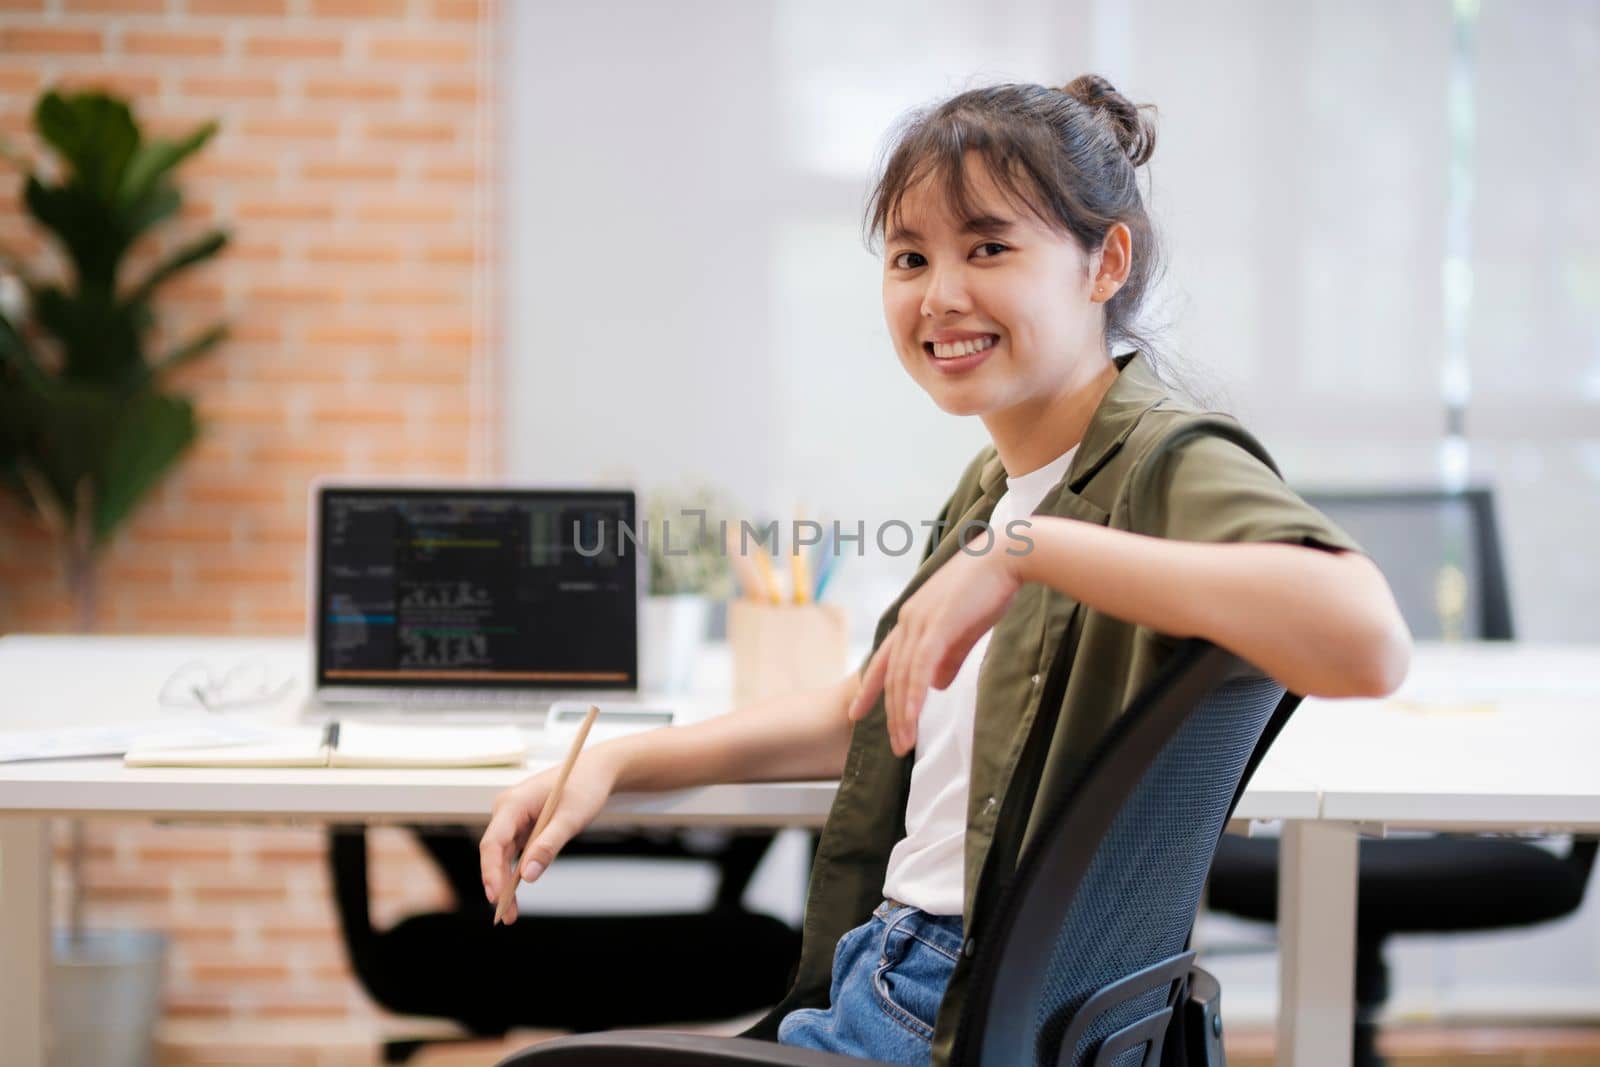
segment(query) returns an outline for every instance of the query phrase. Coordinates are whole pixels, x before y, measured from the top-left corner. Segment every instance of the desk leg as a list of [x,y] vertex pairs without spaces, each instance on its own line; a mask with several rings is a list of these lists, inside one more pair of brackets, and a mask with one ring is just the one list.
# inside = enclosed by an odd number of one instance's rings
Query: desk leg
[[0,991],[0,1040],[4,1047],[4,1062],[13,1067],[43,1067],[45,1061],[46,989],[50,968],[49,863],[47,819],[27,816],[0,816]]
[[1292,1067],[1351,1064],[1352,1051],[1358,851],[1356,830],[1346,825],[1290,820],[1284,824],[1279,856],[1279,1007],[1277,1029],[1277,1064]]

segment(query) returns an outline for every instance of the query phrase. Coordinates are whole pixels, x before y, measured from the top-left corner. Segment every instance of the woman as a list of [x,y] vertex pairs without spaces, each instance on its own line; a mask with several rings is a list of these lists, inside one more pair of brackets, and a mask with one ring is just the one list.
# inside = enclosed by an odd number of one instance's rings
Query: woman
[[[817,852],[798,976],[789,996],[752,1033],[792,1044],[911,1064],[946,1057],[964,981],[961,950],[983,918],[974,912],[1000,809],[1032,801],[1006,792],[1043,678],[1064,667],[1067,686],[1041,790],[1073,769],[1179,638],[1201,637],[1230,650],[1297,693],[1324,696],[1385,695],[1401,682],[1411,642],[1383,577],[1355,544],[1286,488],[1259,445],[1232,420],[1191,408],[1165,390],[1141,351],[1112,358],[1112,346],[1139,345],[1133,322],[1157,267],[1153,236],[1134,174],[1154,149],[1154,126],[1104,80],[1090,74],[1062,88],[1008,84],[964,93],[915,118],[901,133],[870,200],[869,233],[883,243],[885,316],[902,366],[945,412],[980,417],[991,438],[952,493],[923,566],[880,622],[869,662],[832,687],[783,697],[690,727],[598,745],[579,759],[559,808],[520,876],[533,881],[616,790],[670,789],[715,782],[841,777],[840,791]],[[551,786],[546,772],[503,794],[481,845],[485,891],[494,900]]]

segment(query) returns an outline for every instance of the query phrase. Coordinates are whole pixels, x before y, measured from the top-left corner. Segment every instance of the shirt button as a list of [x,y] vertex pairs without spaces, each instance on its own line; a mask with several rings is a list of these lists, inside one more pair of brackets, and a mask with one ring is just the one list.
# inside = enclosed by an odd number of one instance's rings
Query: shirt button
[[1036,673],[1031,676],[1031,681],[1034,686],[1038,686],[1041,682],[1041,674]]
[[965,942],[963,948],[963,955],[968,958],[972,958],[976,952],[975,939],[968,938]]

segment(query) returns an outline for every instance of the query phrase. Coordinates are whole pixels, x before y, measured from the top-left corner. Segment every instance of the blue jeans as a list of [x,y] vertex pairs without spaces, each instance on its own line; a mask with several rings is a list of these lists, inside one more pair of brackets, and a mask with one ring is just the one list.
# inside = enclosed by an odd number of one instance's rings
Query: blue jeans
[[933,916],[908,905],[886,900],[875,911],[868,922],[847,932],[836,946],[828,1009],[796,1009],[780,1020],[778,1043],[903,1064],[929,1064],[934,1020],[963,943],[961,916]]

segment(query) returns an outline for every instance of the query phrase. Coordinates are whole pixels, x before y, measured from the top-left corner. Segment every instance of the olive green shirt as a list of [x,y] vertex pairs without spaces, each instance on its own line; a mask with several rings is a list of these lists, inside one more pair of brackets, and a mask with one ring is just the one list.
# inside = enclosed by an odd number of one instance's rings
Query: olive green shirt
[[[933,1064],[948,1063],[975,947],[1004,882],[1034,831],[1035,798],[1055,794],[1080,771],[1095,743],[1177,643],[1175,639],[1102,614],[1042,583],[1024,584],[995,626],[978,678],[964,865],[964,926],[968,941],[947,988],[934,1029]],[[1201,411],[1171,396],[1139,355],[1117,358],[1120,373],[1095,411],[1063,480],[1048,492],[1033,514],[1059,516],[1143,534],[1196,542],[1284,542],[1359,552],[1358,546],[1286,486],[1262,447],[1229,417]],[[778,1021],[794,1008],[827,1006],[834,948],[844,932],[866,921],[880,899],[890,850],[902,837],[912,761],[891,753],[882,697],[854,730],[838,792],[820,840],[810,882],[797,975],[789,993],[748,1035],[775,1039]],[[900,606],[964,544],[964,523],[986,521],[1005,489],[1006,473],[992,444],[970,463],[946,504],[919,570],[876,625],[874,651],[892,629]],[[1045,691],[1064,693],[1056,714],[1039,716]],[[1053,671],[1064,672],[1064,686],[1048,684]]]

